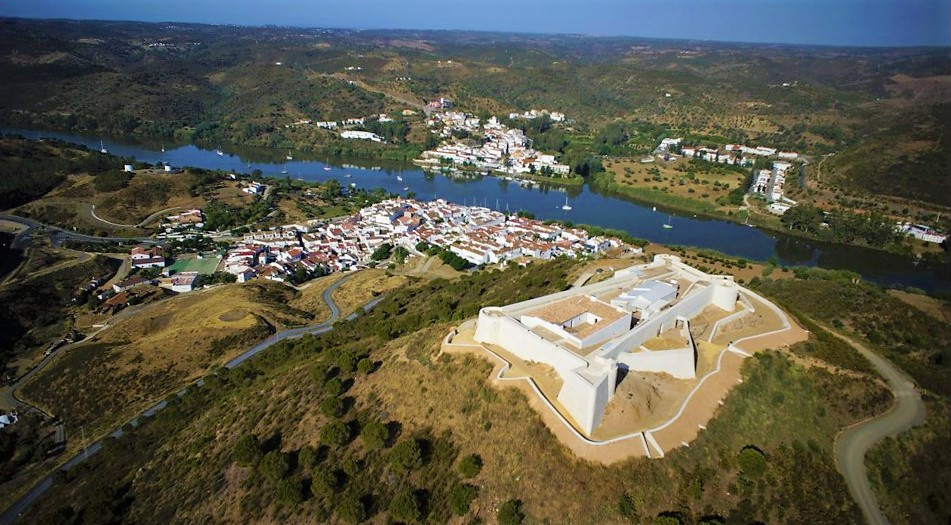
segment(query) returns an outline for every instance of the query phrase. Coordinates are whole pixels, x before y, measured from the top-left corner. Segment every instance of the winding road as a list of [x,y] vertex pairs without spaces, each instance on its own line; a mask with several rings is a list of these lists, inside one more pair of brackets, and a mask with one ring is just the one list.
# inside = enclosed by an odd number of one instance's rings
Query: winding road
[[882,414],[851,426],[840,432],[835,441],[835,455],[836,465],[845,478],[852,496],[859,506],[867,523],[871,525],[882,525],[890,523],[881,509],[868,477],[865,461],[865,456],[869,449],[884,438],[896,435],[914,426],[920,425],[925,419],[925,407],[920,395],[911,379],[886,359],[859,343],[834,331],[829,331],[849,344],[870,361],[875,370],[884,378],[895,399],[894,403],[890,409]]
[[[340,318],[341,312],[331,296],[341,285],[352,278],[354,274],[349,274],[330,285],[322,294],[322,299],[332,312],[329,319],[318,324],[279,331],[267,339],[251,347],[224,365],[227,369],[234,368],[273,345],[283,340],[301,337],[306,334],[318,335],[332,330],[335,322]],[[26,493],[10,505],[0,516],[0,525],[6,525],[12,523],[19,517],[53,485],[54,471],[40,480]],[[58,470],[68,471],[89,457],[99,452],[105,439],[121,437],[124,433],[122,429],[125,425],[121,425],[105,437],[93,443],[67,460]],[[166,406],[166,401],[162,400],[141,412],[125,424],[137,426],[140,418],[152,416]],[[363,310],[370,310],[386,297],[381,295],[363,306]],[[193,383],[179,390],[176,395],[182,396],[189,387],[203,385],[203,379],[199,379]],[[355,311],[344,318],[350,320],[358,315]]]
[[27,245],[34,230],[45,230],[50,232],[54,246],[65,240],[70,240],[84,242],[132,242],[152,244],[159,243],[156,239],[149,237],[102,237],[87,235],[69,231],[58,227],[42,223],[32,219],[15,215],[0,214],[0,219],[25,225],[26,229],[18,233],[13,244],[15,248],[21,249]]

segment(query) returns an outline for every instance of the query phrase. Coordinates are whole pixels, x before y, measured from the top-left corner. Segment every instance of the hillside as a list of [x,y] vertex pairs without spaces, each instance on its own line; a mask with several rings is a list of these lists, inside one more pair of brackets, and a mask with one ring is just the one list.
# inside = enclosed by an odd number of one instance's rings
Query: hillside
[[[929,183],[947,188],[948,128],[951,71],[944,48],[884,49],[835,48],[494,33],[418,31],[369,31],[209,26],[203,25],[9,20],[0,20],[0,42],[15,52],[1,57],[0,122],[7,124],[194,141],[209,145],[225,143],[309,150],[321,154],[411,159],[430,141],[419,108],[424,101],[447,95],[460,109],[484,116],[536,108],[564,112],[571,122],[551,132],[530,131],[529,135],[575,167],[594,154],[631,158],[650,152],[662,136],[681,136],[700,143],[742,142],[798,151],[813,158],[836,152],[833,183],[819,198],[828,199],[839,189],[884,199],[891,195],[948,207],[948,192],[928,192]],[[397,120],[387,131],[391,143],[383,145],[342,140],[333,132],[295,123],[371,116],[385,111]]]
[[[577,461],[551,435],[523,395],[512,389],[496,390],[487,383],[489,362],[470,356],[440,355],[439,342],[453,323],[473,315],[481,305],[509,302],[563,288],[577,269],[569,262],[554,262],[408,286],[391,295],[368,315],[340,325],[332,333],[271,349],[240,369],[208,376],[205,388],[194,389],[115,446],[92,459],[89,472],[70,472],[49,496],[61,504],[34,508],[29,517],[33,522],[77,522],[104,511],[118,521],[138,522],[160,513],[181,521],[272,522],[448,521],[454,513],[469,519],[492,521],[503,502],[513,501],[533,521],[645,522],[668,516],[670,523],[765,522],[843,523],[857,521],[858,513],[832,460],[832,439],[839,428],[885,409],[889,396],[850,347],[815,326],[811,341],[797,345],[791,353],[766,352],[745,364],[743,383],[734,389],[707,428],[690,447],[678,449],[662,460],[631,460],[608,468]],[[462,467],[475,454],[481,468]],[[585,498],[565,498],[583,488]]]

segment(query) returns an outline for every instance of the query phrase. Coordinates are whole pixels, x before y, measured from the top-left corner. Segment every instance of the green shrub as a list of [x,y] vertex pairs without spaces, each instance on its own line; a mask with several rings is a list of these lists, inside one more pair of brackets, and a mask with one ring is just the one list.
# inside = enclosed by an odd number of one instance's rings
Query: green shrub
[[365,521],[368,517],[366,508],[360,495],[353,492],[347,492],[341,499],[337,507],[338,514],[344,521],[355,524]]
[[522,502],[518,499],[510,499],[501,505],[497,513],[497,520],[500,525],[519,525],[524,521],[525,515],[522,509]]
[[278,481],[276,489],[277,498],[280,503],[287,506],[292,506],[300,503],[303,499],[302,489],[300,481],[292,479],[283,479]]
[[260,443],[257,437],[253,434],[245,434],[239,438],[235,446],[233,454],[234,460],[241,466],[254,466],[260,461],[262,454]]
[[373,361],[367,358],[363,358],[358,361],[357,366],[357,370],[361,373],[367,375],[373,372],[375,368]]
[[317,498],[328,497],[334,494],[339,487],[339,479],[334,471],[326,467],[318,467],[313,470],[311,485],[311,493]]
[[383,448],[389,438],[390,434],[388,427],[383,423],[376,421],[370,421],[365,424],[361,430],[361,438],[365,447],[369,450],[378,450]]
[[388,506],[389,513],[391,517],[401,522],[410,523],[419,521],[422,513],[419,502],[413,491],[408,488],[399,490]]
[[334,421],[324,427],[321,431],[320,438],[321,442],[333,448],[340,447],[347,443],[350,438],[350,430],[348,426],[342,422],[338,421]]
[[340,398],[334,397],[329,397],[320,402],[320,406],[321,412],[328,417],[337,418],[344,414],[346,407],[344,402]]
[[463,516],[468,512],[472,501],[478,496],[478,489],[471,485],[463,483],[457,483],[452,488],[449,495],[451,511],[458,516]]
[[397,443],[393,448],[390,455],[390,464],[396,470],[402,472],[408,472],[419,468],[423,466],[422,450],[418,441],[411,438]]
[[636,508],[634,499],[629,493],[625,492],[619,498],[617,507],[618,509],[618,513],[625,518],[632,519],[636,516]]
[[327,396],[333,397],[337,397],[344,393],[344,385],[342,381],[338,378],[334,377],[327,380],[324,386],[324,391]]
[[286,455],[279,451],[272,451],[264,455],[259,464],[259,471],[268,479],[275,482],[284,478],[290,472],[290,467]]
[[466,478],[470,478],[474,477],[480,473],[482,466],[482,460],[480,456],[476,454],[471,454],[462,459],[459,465],[459,472]]
[[738,463],[741,471],[749,478],[759,478],[764,474],[768,466],[768,463],[763,452],[754,446],[748,445],[743,448],[738,456]]

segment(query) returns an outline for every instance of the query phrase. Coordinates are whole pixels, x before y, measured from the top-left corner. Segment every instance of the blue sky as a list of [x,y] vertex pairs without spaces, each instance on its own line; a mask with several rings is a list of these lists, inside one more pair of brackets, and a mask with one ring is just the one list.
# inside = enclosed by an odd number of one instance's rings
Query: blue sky
[[276,24],[315,27],[460,29],[655,37],[729,41],[881,46],[946,45],[951,44],[951,1],[947,0],[518,0],[282,0],[262,1],[238,0],[6,0],[0,3],[0,16],[191,22],[252,25]]

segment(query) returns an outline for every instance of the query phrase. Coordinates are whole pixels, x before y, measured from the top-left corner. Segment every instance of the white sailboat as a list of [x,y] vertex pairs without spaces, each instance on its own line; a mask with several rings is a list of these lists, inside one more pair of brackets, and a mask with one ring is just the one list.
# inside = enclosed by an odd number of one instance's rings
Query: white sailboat
[[104,145],[104,144],[101,138],[100,143],[101,147],[100,152],[103,154],[107,154],[108,152]]
[[671,215],[668,215],[668,219],[667,223],[663,224],[663,228],[668,229],[672,229],[673,227],[671,223]]
[[289,150],[287,157],[286,155],[286,160],[289,160],[287,161],[293,160],[293,158],[290,151]]
[[216,149],[215,152],[217,155],[221,156],[225,155],[224,154],[220,147]]
[[331,171],[332,168],[328,166],[324,166],[323,169],[325,171]]
[[563,210],[568,211],[572,210],[572,208],[568,203],[568,199],[566,195],[565,204],[560,208]]
[[403,180],[403,178],[399,175],[397,175],[396,178],[396,180],[402,182]]

